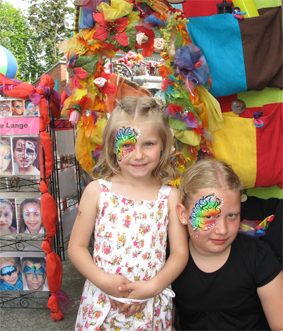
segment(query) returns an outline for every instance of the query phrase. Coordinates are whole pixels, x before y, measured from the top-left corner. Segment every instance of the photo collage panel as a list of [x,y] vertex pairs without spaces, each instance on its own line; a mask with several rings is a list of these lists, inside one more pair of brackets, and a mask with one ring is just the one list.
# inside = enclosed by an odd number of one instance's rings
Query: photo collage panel
[[19,175],[40,176],[39,145],[39,136],[23,136],[5,137],[1,136],[0,139],[0,176]]
[[8,199],[0,198],[0,236],[10,234],[16,233],[33,234],[44,234],[44,228],[41,221],[40,206],[40,198],[31,197],[26,199],[22,198],[6,198]]
[[0,291],[49,291],[49,290],[46,278],[46,257],[40,257],[28,256],[20,257],[0,256]]
[[39,116],[39,106],[34,104],[33,104],[31,100],[13,99],[0,99],[0,117],[19,116],[28,116],[32,117]]

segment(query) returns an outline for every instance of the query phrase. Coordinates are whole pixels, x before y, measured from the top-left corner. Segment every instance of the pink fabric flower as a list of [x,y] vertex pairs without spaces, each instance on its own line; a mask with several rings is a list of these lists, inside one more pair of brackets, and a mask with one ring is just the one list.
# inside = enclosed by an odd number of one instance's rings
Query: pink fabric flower
[[104,86],[107,81],[106,79],[102,77],[97,77],[99,78],[94,79],[94,83],[98,86],[100,87],[104,87]]
[[81,115],[79,112],[74,110],[74,111],[71,112],[69,120],[72,124],[73,125],[77,124],[79,119]]

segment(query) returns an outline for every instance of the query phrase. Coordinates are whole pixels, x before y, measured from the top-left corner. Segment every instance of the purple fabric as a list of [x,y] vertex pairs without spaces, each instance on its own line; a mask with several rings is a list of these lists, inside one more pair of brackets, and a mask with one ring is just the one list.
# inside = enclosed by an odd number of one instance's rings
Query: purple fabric
[[196,85],[202,85],[206,83],[208,79],[210,74],[208,64],[203,54],[202,49],[194,45],[186,45],[181,47],[177,50],[175,55],[174,64],[177,68],[176,72],[181,74],[184,80],[188,80],[192,81]]

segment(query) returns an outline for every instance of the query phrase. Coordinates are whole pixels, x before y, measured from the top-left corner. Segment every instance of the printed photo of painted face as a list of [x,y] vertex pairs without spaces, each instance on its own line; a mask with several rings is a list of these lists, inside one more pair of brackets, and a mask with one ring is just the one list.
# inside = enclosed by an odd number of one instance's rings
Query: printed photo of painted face
[[21,203],[20,207],[20,211],[19,232],[22,233],[44,233],[44,229],[41,222],[40,205],[40,199],[31,198],[30,199],[26,199]]
[[24,113],[24,106],[23,101],[19,100],[14,100],[11,102],[12,114],[12,115],[19,116],[23,115]]
[[38,115],[38,106],[34,104],[29,100],[26,100],[25,103],[25,115],[31,116],[35,116]]
[[18,262],[17,263],[18,258],[6,257],[0,257],[0,290],[4,290],[8,291],[13,290],[23,290],[22,276],[21,275]]
[[22,269],[25,279],[26,285],[24,286],[24,290],[39,291],[47,291],[49,290],[47,286],[46,284],[45,286],[46,274],[46,262],[44,258],[31,258],[27,257],[22,259]]
[[0,101],[0,116],[4,116],[3,117],[11,115],[11,103],[8,99],[7,101]]
[[40,171],[34,166],[34,163],[37,158],[38,152],[37,150],[38,142],[36,138],[30,137],[18,137],[13,139],[14,162],[14,175],[39,175]]
[[10,200],[2,199],[0,199],[0,235],[6,234],[15,233],[17,232],[16,228],[11,225],[15,223],[14,210],[13,206]]
[[11,155],[11,151],[10,138],[0,138],[0,176],[3,175],[8,175],[12,174],[12,168]]

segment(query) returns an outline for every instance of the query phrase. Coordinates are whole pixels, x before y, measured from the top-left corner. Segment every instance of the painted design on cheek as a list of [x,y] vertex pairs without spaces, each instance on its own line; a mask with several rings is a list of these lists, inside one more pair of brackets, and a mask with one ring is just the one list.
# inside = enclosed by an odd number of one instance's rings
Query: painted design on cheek
[[194,231],[197,229],[206,231],[215,226],[218,218],[221,212],[221,208],[223,204],[223,199],[220,199],[213,194],[203,197],[197,201],[192,211],[190,218],[190,223]]
[[24,157],[27,161],[28,160],[24,165],[25,168],[27,168],[32,164],[35,153],[35,148],[33,144],[31,142],[27,141],[25,143],[25,152]]
[[124,128],[126,127],[122,127],[122,128],[118,130],[115,136],[115,148],[117,156],[117,158],[119,162],[121,161],[123,157],[127,157],[133,150],[137,141],[137,139],[140,135],[139,129],[135,129],[130,127]]
[[4,158],[2,159],[10,160],[11,158],[11,154],[9,150],[3,150],[1,151],[0,152],[0,156]]
[[[4,215],[4,217],[8,217],[9,220],[13,219],[12,218],[12,211],[10,210],[11,209],[5,206],[2,207],[0,207],[0,214],[1,216]],[[9,215],[6,215],[7,214]]]

